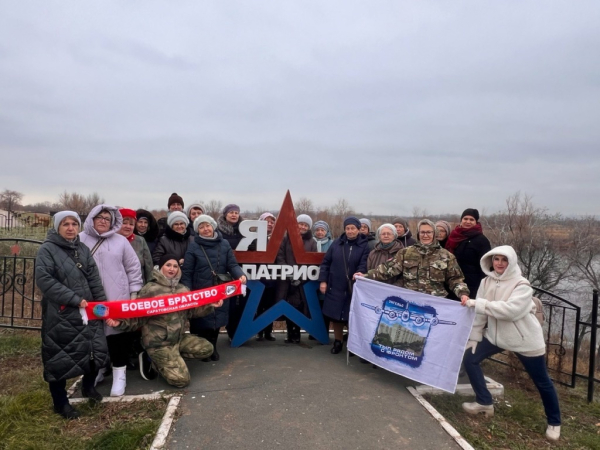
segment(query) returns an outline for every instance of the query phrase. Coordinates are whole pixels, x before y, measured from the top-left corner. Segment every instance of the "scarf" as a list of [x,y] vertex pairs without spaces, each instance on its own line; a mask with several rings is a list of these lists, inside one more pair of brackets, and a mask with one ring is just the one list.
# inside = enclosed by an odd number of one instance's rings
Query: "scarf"
[[481,224],[477,223],[474,227],[467,229],[463,228],[459,225],[453,229],[447,240],[445,247],[448,251],[454,254],[454,252],[460,243],[464,241],[472,238],[478,235],[483,234]]

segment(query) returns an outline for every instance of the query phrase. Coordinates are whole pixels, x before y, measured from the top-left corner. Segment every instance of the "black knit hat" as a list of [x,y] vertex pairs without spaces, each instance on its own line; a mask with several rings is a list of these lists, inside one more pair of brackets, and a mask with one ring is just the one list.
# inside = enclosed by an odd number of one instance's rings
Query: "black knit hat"
[[346,218],[345,219],[343,223],[344,228],[349,225],[353,225],[356,226],[357,229],[360,229],[361,224],[359,220],[359,219],[354,216],[350,216]]
[[163,268],[162,267],[166,262],[170,260],[174,260],[178,262],[179,264],[179,260],[176,255],[167,253],[168,254],[164,254],[159,260],[158,264],[159,268]]
[[173,203],[177,203],[181,204],[182,208],[184,207],[184,202],[181,196],[180,196],[176,193],[172,193],[168,200],[168,209]]
[[461,220],[466,216],[470,216],[474,218],[475,218],[476,222],[479,222],[479,213],[477,209],[472,208],[468,208],[464,210],[461,216]]

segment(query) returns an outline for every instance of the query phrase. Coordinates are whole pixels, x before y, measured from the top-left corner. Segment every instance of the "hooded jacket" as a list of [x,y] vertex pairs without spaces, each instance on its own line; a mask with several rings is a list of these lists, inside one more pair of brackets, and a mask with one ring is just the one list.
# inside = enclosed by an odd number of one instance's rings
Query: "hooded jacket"
[[[143,282],[140,262],[135,251],[125,237],[117,233],[122,224],[122,216],[117,208],[109,205],[98,205],[92,209],[84,224],[84,230],[80,235],[81,242],[91,249],[103,238],[105,239],[97,249],[93,256],[98,268],[106,296],[108,301],[130,299],[132,294],[137,292],[143,287]],[[110,211],[114,217],[112,225],[107,232],[100,234],[94,229],[93,220],[103,209]],[[105,335],[118,334],[112,327],[105,326]]]
[[[104,366],[108,361],[108,350],[102,321],[97,320],[89,321],[88,325],[84,325],[78,308],[82,299],[89,301],[104,301],[106,298],[97,266],[87,246],[81,243],[78,237],[71,243],[57,233],[55,229],[50,229],[44,243],[38,250],[35,268],[35,281],[42,293],[42,358],[44,366],[44,381],[53,382],[73,378],[91,371],[91,360],[95,362],[96,368]],[[82,265],[81,269],[77,267],[73,257]]]
[[154,217],[149,211],[142,209],[138,209],[136,212],[137,219],[144,218],[148,221],[148,228],[146,232],[142,234],[138,230],[136,225],[133,233],[144,238],[147,244],[150,253],[152,253],[156,245],[157,240],[159,232],[157,221]]
[[[522,276],[516,253],[512,247],[507,245],[494,248],[483,256],[480,263],[481,269],[487,276],[481,282],[475,301],[475,309],[477,313],[469,340],[481,341],[483,334],[493,344],[501,348],[529,356],[539,356],[545,354],[545,344],[542,327],[533,313],[534,305],[532,298],[533,291],[528,280]],[[508,266],[502,275],[498,275],[493,269],[492,262],[494,255],[504,255],[508,260]],[[487,330],[483,330],[487,323]]]

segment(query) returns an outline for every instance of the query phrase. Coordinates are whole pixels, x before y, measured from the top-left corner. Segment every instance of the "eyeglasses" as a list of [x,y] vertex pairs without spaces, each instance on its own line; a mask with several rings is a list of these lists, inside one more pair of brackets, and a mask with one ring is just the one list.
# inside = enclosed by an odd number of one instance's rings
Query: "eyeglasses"
[[419,232],[420,235],[424,235],[424,236],[428,235],[432,235],[435,233],[432,231],[423,231]]
[[178,222],[174,223],[172,227],[174,228],[175,227],[186,227],[186,224],[183,222]]
[[112,219],[112,217],[99,216],[95,216],[97,217],[94,217],[94,220],[98,220],[98,221],[110,223]]

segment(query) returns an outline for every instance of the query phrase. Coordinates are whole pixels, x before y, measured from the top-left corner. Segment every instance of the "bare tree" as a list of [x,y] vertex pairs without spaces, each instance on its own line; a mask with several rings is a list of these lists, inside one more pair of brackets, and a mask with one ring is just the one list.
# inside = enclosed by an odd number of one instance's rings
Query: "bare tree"
[[564,245],[564,238],[555,232],[556,225],[564,221],[559,214],[550,215],[545,208],[534,207],[531,196],[521,195],[518,191],[506,200],[506,210],[483,218],[484,229],[493,246],[504,245],[511,245],[517,254],[524,275],[534,286],[547,290],[557,290],[560,283],[569,277],[571,264],[562,252]]
[[220,216],[223,206],[222,207],[222,202],[219,200],[213,200],[215,199],[211,200],[207,203],[205,205],[206,210],[205,213],[216,219]]
[[294,205],[294,209],[297,215],[303,214],[314,215],[315,209],[313,202],[309,199],[305,197],[301,197]]
[[0,207],[10,213],[13,213],[17,207],[21,206],[20,203],[23,197],[23,194],[19,192],[12,190],[6,189],[0,193]]
[[93,193],[85,196],[76,192],[70,193],[65,190],[64,192],[59,195],[58,203],[60,208],[74,211],[82,215],[87,215],[94,206],[104,203],[104,199],[100,197],[98,193]]

